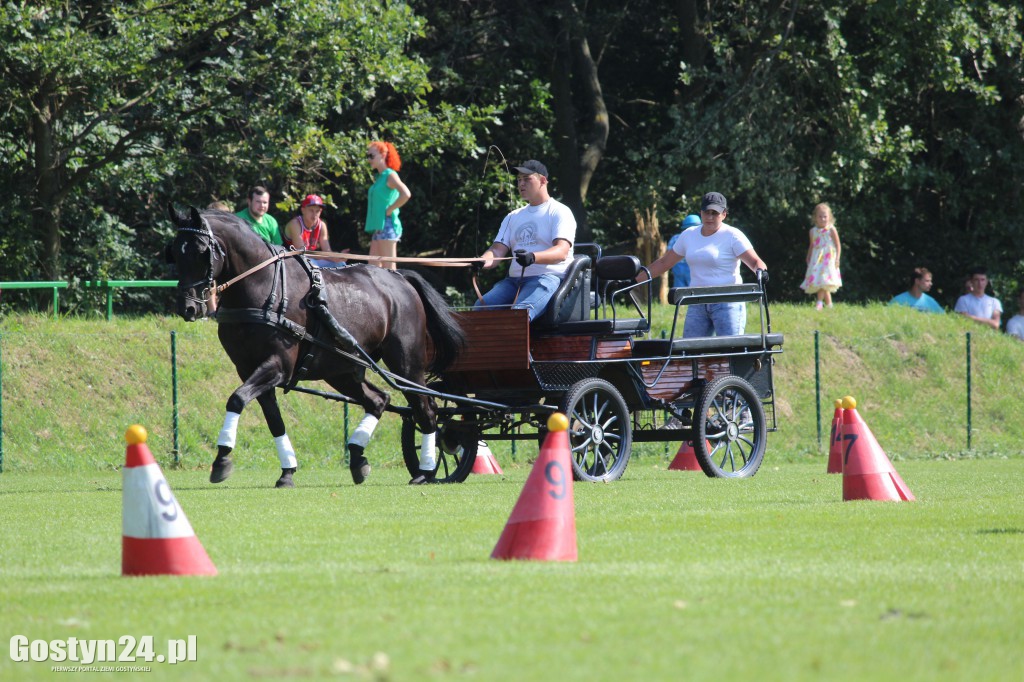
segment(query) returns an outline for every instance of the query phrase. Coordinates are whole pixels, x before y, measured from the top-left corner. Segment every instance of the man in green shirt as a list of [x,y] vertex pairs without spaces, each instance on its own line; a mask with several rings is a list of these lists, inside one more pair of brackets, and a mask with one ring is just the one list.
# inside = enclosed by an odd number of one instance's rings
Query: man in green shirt
[[270,201],[270,193],[264,186],[255,186],[250,191],[248,197],[248,207],[235,214],[246,221],[257,235],[272,244],[282,245],[283,242],[278,223],[274,217],[267,213]]

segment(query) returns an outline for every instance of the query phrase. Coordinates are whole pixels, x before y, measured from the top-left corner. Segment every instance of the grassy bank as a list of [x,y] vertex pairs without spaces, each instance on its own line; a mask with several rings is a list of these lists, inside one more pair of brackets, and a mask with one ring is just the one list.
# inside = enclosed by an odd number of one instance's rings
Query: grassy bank
[[[890,457],[896,460],[943,457],[1018,457],[1024,449],[1024,420],[1019,419],[1017,388],[1024,384],[1024,344],[953,315],[925,315],[906,309],[841,305],[820,313],[808,305],[773,306],[773,329],[785,333],[787,343],[775,369],[780,431],[770,435],[767,461],[812,461],[825,455],[834,399],[850,393],[859,400],[859,410]],[[173,459],[172,387],[170,335],[176,332],[179,406],[179,456],[184,468],[207,468],[213,454],[226,399],[240,382],[217,339],[215,322],[186,323],[174,317],[117,318],[112,321],[69,318],[54,322],[43,315],[8,316],[0,324],[3,391],[3,450],[5,471],[113,469],[123,461],[123,431],[130,423],[141,422],[150,430],[150,447],[165,465]],[[289,433],[304,467],[337,466],[343,453],[344,414],[342,405],[294,392],[281,400]],[[237,447],[239,467],[277,468],[276,454],[257,405],[253,404],[242,416]],[[376,465],[401,466],[397,416],[385,417],[369,452]],[[968,452],[965,332],[972,333],[972,449]],[[815,331],[819,332],[823,444],[819,450],[815,376]],[[637,445],[634,457],[660,459],[670,456],[663,444]],[[509,444],[495,444],[500,462],[515,467]],[[667,308],[656,312],[656,334],[671,323]],[[520,443],[515,459],[522,462],[532,457]],[[349,422],[353,429],[361,414],[354,408]],[[756,310],[752,308],[748,327],[757,326]]]

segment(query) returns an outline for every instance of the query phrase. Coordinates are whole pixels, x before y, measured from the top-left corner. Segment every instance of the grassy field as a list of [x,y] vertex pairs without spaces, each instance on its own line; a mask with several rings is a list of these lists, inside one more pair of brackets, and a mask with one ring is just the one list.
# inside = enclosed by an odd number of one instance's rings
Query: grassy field
[[[569,565],[489,560],[537,451],[494,444],[505,476],[473,477],[463,485],[410,488],[399,456],[396,417],[384,419],[369,453],[377,468],[365,486],[355,487],[340,463],[344,424],[340,405],[296,393],[283,398],[283,410],[302,463],[295,490],[273,490],[278,462],[258,409],[247,410],[240,425],[236,476],[216,488],[205,481],[226,398],[237,382],[210,323],[191,324],[160,317],[120,320],[9,318],[2,321],[4,471],[0,481],[0,635],[38,640],[152,637],[158,654],[167,640],[197,637],[197,662],[150,664],[152,679],[599,680],[1004,680],[1024,678],[1023,504],[1024,430],[1016,390],[1024,379],[1024,345],[951,316],[928,316],[876,306],[839,306],[830,312],[783,305],[773,309],[773,327],[787,336],[776,370],[780,421],[759,474],[745,481],[710,480],[698,473],[666,471],[672,453],[661,444],[639,445],[621,482],[574,487],[580,561]],[[214,578],[121,578],[121,480],[125,427],[142,422],[174,492],[220,573]],[[859,410],[918,500],[912,503],[842,502],[841,477],[824,474],[832,397],[855,394]],[[170,331],[177,332],[181,467],[172,469]],[[17,662],[0,655],[0,680],[51,678],[50,662]],[[817,443],[813,332],[819,332],[825,447]],[[973,448],[966,449],[966,332],[972,333]]]
[[[575,485],[578,563],[499,562],[488,559],[526,477],[526,467],[510,467],[505,476],[473,477],[463,485],[413,488],[398,470],[382,471],[359,489],[345,481],[348,472],[316,469],[297,490],[271,490],[260,472],[244,471],[215,489],[197,472],[168,472],[169,482],[220,573],[214,578],[121,578],[120,572],[120,476],[110,472],[77,475],[33,473],[4,474],[0,491],[2,567],[0,633],[38,639],[109,639],[152,634],[159,654],[165,640],[197,636],[197,662],[151,665],[153,679],[350,679],[623,680],[1012,680],[1024,676],[1022,568],[1024,564],[1021,460],[905,461],[899,471],[919,500],[913,503],[841,502],[841,476],[825,475],[819,463],[770,465],[748,481],[722,481],[642,463],[614,485]],[[16,662],[0,656],[0,678],[24,680],[51,677],[51,663]]]

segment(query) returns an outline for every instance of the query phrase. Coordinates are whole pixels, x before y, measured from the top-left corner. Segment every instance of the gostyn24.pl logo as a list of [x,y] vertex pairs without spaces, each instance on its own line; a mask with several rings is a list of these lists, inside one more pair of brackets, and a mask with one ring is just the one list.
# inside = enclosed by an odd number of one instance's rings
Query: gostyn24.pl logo
[[130,635],[121,636],[117,640],[83,639],[72,637],[65,640],[31,640],[25,635],[16,635],[10,638],[10,658],[16,662],[68,662],[86,665],[97,663],[120,663],[151,662],[175,664],[197,660],[197,638],[193,634],[184,639],[167,639],[162,652],[155,651],[155,639],[151,634],[137,638]]

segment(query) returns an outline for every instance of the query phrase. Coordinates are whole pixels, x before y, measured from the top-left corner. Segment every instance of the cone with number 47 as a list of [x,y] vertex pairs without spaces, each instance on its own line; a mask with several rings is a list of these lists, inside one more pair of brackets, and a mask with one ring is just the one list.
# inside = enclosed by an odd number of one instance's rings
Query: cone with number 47
[[857,500],[910,501],[916,500],[901,478],[867,426],[856,410],[856,400],[848,395],[842,400],[844,408],[841,427],[843,455],[843,501]]
[[513,511],[491,555],[491,559],[528,559],[546,561],[577,561],[577,550],[570,447],[568,433],[568,419],[564,414],[554,413],[548,420],[548,433]]
[[124,435],[128,443],[123,471],[123,536],[122,575],[216,575],[217,571],[195,534],[188,520],[173,494],[161,470],[146,445],[147,431],[140,425],[132,425]]

